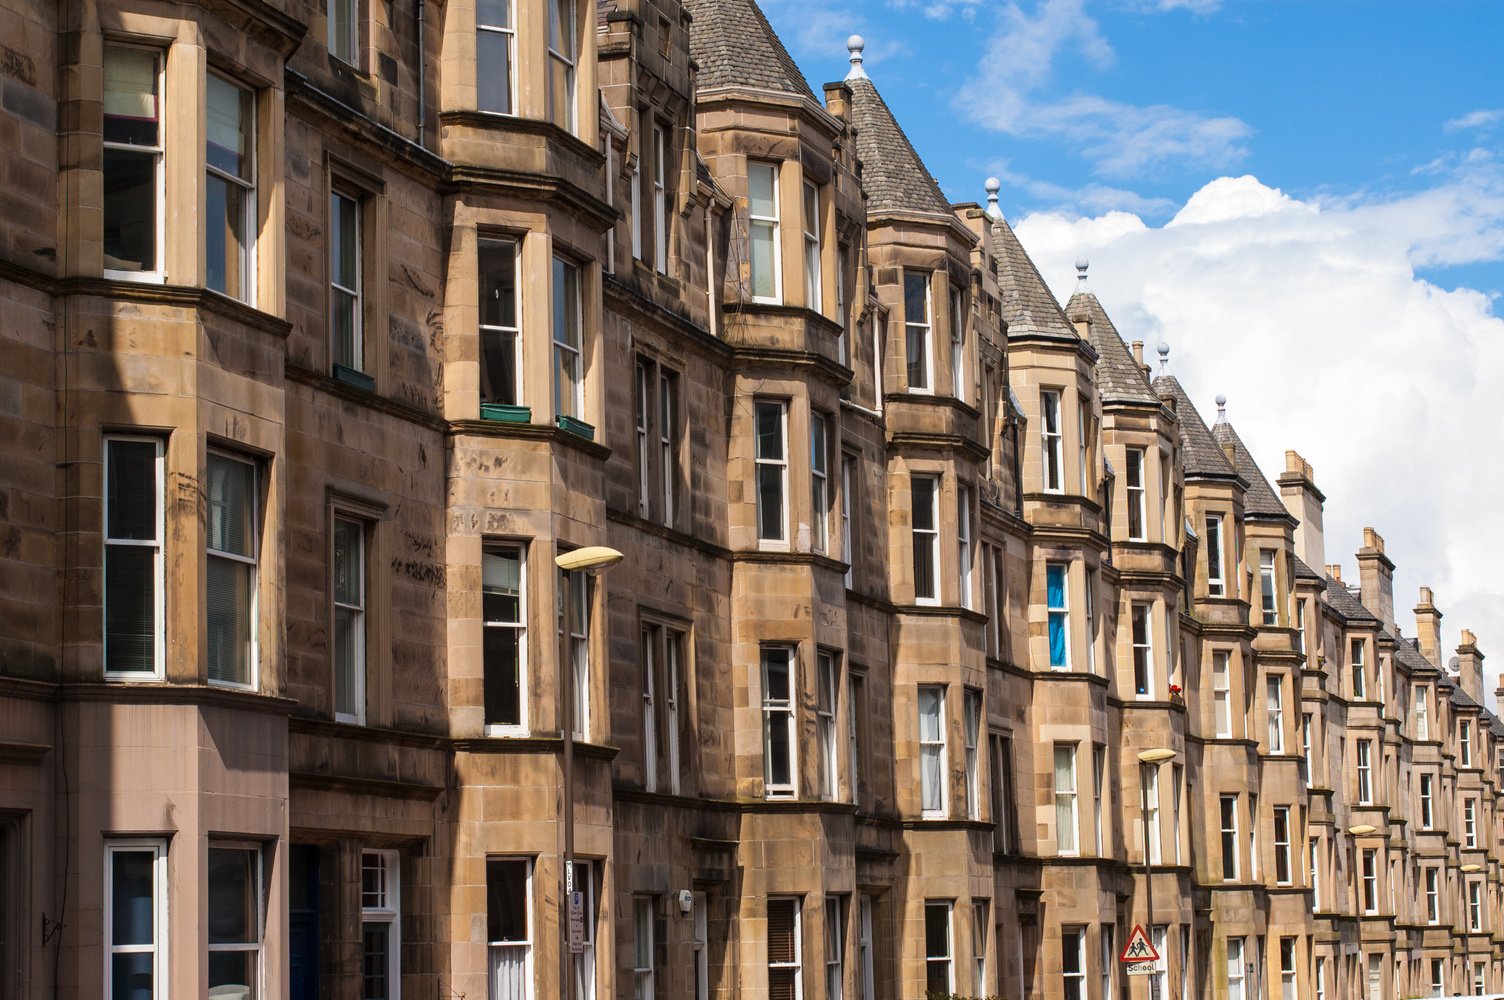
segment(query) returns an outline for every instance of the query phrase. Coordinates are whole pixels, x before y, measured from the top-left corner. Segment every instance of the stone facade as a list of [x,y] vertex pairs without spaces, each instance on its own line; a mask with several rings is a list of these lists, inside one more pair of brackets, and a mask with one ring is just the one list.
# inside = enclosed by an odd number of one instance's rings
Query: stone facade
[[[1126,977],[1116,958],[1135,925],[1153,926],[1165,997],[1401,998],[1504,987],[1503,726],[1485,706],[1483,656],[1472,633],[1448,656],[1429,590],[1402,636],[1382,537],[1366,532],[1353,589],[1326,560],[1320,491],[1297,453],[1271,485],[1224,416],[1208,428],[1173,375],[1154,376],[1085,285],[1060,306],[996,207],[947,201],[860,65],[815,95],[752,0],[218,0],[188,5],[148,0],[0,0],[6,31],[0,69],[0,304],[0,997],[559,997],[568,965],[580,996],[910,999],[932,991],[1020,998],[1148,998],[1150,977]],[[608,574],[571,576],[568,619],[555,556],[599,544],[625,556]],[[563,763],[572,745],[574,880],[583,910],[569,957]]]

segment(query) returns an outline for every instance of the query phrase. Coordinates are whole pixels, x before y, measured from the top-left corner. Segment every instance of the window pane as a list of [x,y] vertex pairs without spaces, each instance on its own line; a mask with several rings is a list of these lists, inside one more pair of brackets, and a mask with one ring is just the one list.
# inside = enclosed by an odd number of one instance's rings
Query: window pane
[[159,59],[157,52],[111,46],[106,46],[104,57],[105,95],[104,100],[104,142],[153,146],[158,145],[159,107],[158,101]]
[[251,177],[251,160],[249,147],[250,93],[211,73],[206,79],[206,161],[209,166],[248,181]]
[[339,603],[357,606],[363,605],[363,543],[364,527],[361,523],[341,518],[335,518],[333,543],[334,553],[334,600]]
[[111,955],[111,1000],[151,1000],[156,994],[154,987],[154,972],[155,956],[150,951]]
[[520,630],[513,628],[485,628],[484,633],[484,671],[485,722],[490,725],[521,725],[520,679]]
[[244,277],[247,211],[247,193],[245,189],[211,173],[205,180],[205,216],[206,286],[235,298],[244,298],[246,291]]
[[111,945],[149,945],[155,942],[154,909],[153,902],[155,853],[149,850],[134,851],[116,851],[110,854],[112,865],[112,880]]
[[487,547],[483,557],[484,616],[487,622],[519,623],[521,592],[521,556],[519,548],[508,546]]
[[153,442],[116,440],[109,442],[107,495],[109,512],[107,534],[110,539],[153,540],[157,538],[157,444]]
[[503,859],[489,858],[487,862],[487,908],[488,940],[492,942],[524,942],[528,940],[527,910],[527,884],[528,862],[521,859]]
[[211,847],[208,851],[208,939],[210,944],[254,943],[259,941],[257,885],[257,852],[253,849]]
[[335,191],[331,196],[331,231],[330,238],[331,264],[331,277],[334,283],[352,291],[357,289],[359,281],[359,201]]
[[255,469],[251,464],[216,455],[209,455],[206,468],[208,516],[208,548],[253,558],[254,527],[251,515],[255,489]]
[[[512,74],[512,48],[513,36],[510,32],[487,31],[477,31],[476,41],[477,51],[476,69],[477,101],[479,109],[503,113],[513,113]],[[504,12],[509,5],[505,3],[482,3],[482,11],[491,8]],[[490,19],[501,15],[478,14],[478,22],[488,24],[495,23]]]
[[909,324],[928,324],[928,299],[929,277],[927,273],[906,272],[904,276],[905,322]]
[[752,294],[759,298],[774,298],[777,293],[777,253],[775,243],[775,226],[769,222],[754,221],[750,226],[751,248]]
[[757,403],[756,407],[757,425],[757,457],[763,459],[779,460],[783,459],[782,405],[777,403]]
[[758,217],[769,218],[777,217],[775,186],[776,170],[771,164],[749,164],[749,204],[751,214]]
[[107,269],[127,271],[152,271],[156,269],[157,203],[158,191],[156,154],[106,148],[103,153],[103,241],[104,265]]
[[362,1000],[386,1000],[390,995],[389,973],[390,965],[390,924],[379,922],[363,924]]
[[153,671],[155,667],[156,597],[155,547],[133,546],[107,546],[105,557],[106,592],[105,597],[106,643],[108,658],[106,669],[113,671]]
[[245,994],[226,990],[225,996],[237,996],[246,1000],[256,1000],[257,965],[259,957],[256,951],[220,951],[208,953],[208,984],[211,994],[217,986],[242,986],[246,988]]
[[250,683],[251,601],[253,566],[211,556],[207,566],[207,616],[208,674],[211,679],[244,684]]
[[358,715],[360,711],[357,683],[357,674],[359,667],[359,645],[361,625],[361,616],[350,608],[336,607],[334,616],[335,638],[335,711],[343,714]]
[[490,27],[511,28],[511,14],[512,0],[478,0],[476,7],[476,17],[477,23]]

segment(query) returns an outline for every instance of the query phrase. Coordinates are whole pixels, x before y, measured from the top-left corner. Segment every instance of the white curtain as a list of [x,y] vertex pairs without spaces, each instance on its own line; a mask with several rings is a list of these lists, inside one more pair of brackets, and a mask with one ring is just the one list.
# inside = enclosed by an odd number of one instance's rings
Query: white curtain
[[491,983],[490,1000],[531,1000],[533,994],[527,973],[529,948],[528,944],[502,944],[492,943],[490,947],[490,977]]

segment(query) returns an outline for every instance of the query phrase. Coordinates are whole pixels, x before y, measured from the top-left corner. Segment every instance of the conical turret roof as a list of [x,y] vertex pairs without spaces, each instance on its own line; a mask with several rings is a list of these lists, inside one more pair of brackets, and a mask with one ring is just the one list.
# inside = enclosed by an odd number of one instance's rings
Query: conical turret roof
[[692,17],[690,36],[691,57],[699,64],[698,86],[705,90],[727,87],[778,92],[818,100],[794,61],[754,0],[684,0],[684,5]]
[[861,75],[847,78],[846,83],[852,92],[852,122],[857,129],[856,146],[862,165],[863,188],[868,193],[868,215],[880,215],[893,212],[915,212],[941,214],[949,218],[952,212],[949,202],[869,77]]
[[1076,292],[1065,306],[1065,314],[1073,323],[1084,320],[1089,322],[1089,341],[1098,353],[1096,368],[1097,384],[1104,401],[1159,405],[1161,400],[1093,292],[1083,289]]

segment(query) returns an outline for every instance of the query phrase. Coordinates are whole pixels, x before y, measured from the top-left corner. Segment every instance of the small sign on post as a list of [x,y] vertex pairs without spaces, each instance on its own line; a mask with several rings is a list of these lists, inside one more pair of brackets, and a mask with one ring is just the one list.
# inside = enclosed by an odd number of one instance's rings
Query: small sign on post
[[569,893],[568,920],[568,930],[569,950],[571,954],[583,954],[585,942],[584,919],[584,893],[580,891],[574,891]]
[[[1120,956],[1120,961],[1125,967],[1125,974],[1130,976],[1143,975],[1153,975],[1157,970],[1157,964],[1160,957],[1142,926],[1135,926]],[[1152,985],[1157,995],[1158,980],[1152,980]]]

